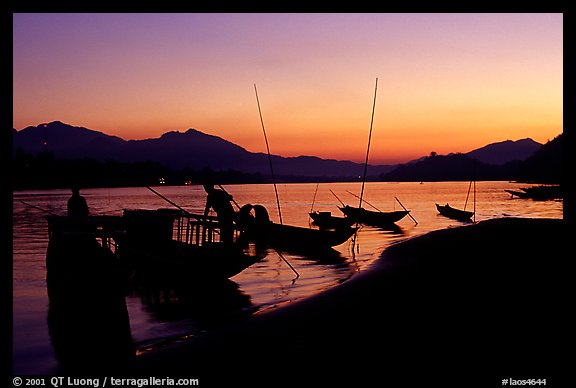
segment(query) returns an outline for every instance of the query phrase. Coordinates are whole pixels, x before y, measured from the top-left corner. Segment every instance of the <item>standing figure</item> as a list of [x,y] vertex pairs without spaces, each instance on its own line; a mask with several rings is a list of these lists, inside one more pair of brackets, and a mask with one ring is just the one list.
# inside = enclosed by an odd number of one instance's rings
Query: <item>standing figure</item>
[[227,243],[232,243],[234,232],[234,219],[235,213],[231,203],[233,197],[223,190],[217,189],[215,188],[213,183],[208,182],[203,184],[205,190],[208,195],[206,201],[206,205],[204,213],[204,217],[208,215],[211,208],[216,212],[220,229],[220,237],[222,242]]
[[81,194],[80,196],[80,191],[79,187],[75,186],[72,189],[72,195],[67,202],[67,206],[68,216],[73,217],[87,217],[89,214],[89,210],[85,199]]

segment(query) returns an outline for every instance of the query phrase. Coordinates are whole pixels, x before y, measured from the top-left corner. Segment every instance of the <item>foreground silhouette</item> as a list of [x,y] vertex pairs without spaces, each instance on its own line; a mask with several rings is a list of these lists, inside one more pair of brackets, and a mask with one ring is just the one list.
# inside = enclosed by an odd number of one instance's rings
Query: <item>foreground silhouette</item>
[[102,374],[125,371],[133,361],[135,356],[125,298],[127,281],[125,273],[116,256],[107,249],[99,245],[95,239],[75,237],[51,239],[46,258],[48,295],[50,302],[48,316],[49,335],[61,370],[66,373],[79,373]]
[[73,217],[86,217],[89,215],[89,211],[87,203],[85,198],[81,194],[80,196],[80,191],[79,187],[75,186],[72,189],[72,195],[69,199],[67,203],[67,208],[68,216]]
[[[283,384],[290,385],[304,381],[321,386],[373,386],[376,380],[379,385],[402,386],[428,386],[432,382],[442,382],[441,386],[499,386],[504,378],[522,376],[548,379],[548,384],[562,386],[559,380],[565,370],[570,307],[568,261],[566,257],[566,231],[561,220],[499,219],[468,226],[437,231],[388,248],[381,259],[371,269],[323,293],[239,324],[192,339],[186,344],[138,358],[137,370],[146,373],[193,373],[207,384],[250,382],[250,386],[269,386],[281,374]],[[227,365],[227,374],[218,373],[220,365]],[[258,371],[247,375],[246,368]]]

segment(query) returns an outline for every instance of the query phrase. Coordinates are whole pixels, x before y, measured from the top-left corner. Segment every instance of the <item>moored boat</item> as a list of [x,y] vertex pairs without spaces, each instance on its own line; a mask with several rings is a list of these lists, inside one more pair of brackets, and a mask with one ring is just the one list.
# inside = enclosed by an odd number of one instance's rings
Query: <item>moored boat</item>
[[124,210],[124,220],[126,224],[126,234],[120,245],[120,255],[135,257],[140,263],[144,263],[148,270],[154,270],[155,265],[158,270],[173,269],[179,271],[176,275],[197,279],[229,278],[241,272],[253,264],[261,260],[264,256],[256,251],[248,249],[240,240],[237,232],[234,237],[234,241],[229,243],[221,241],[219,224],[216,217],[204,216],[176,210],[169,209],[147,210]]
[[373,211],[367,210],[363,208],[359,208],[346,205],[339,208],[345,216],[356,222],[372,226],[388,226],[400,220],[409,214],[409,210],[402,210],[389,212]]
[[352,227],[333,229],[335,230],[317,229],[279,224],[271,222],[267,224],[262,224],[254,227],[258,234],[258,239],[275,248],[290,251],[316,251],[327,250],[331,248],[342,244],[349,240],[357,229]]
[[341,245],[350,239],[357,229],[349,226],[339,228],[325,229],[316,229],[276,223],[271,221],[265,208],[260,205],[253,205],[256,212],[256,217],[250,223],[239,226],[246,235],[248,240],[267,245],[273,248],[290,251],[308,252],[328,250],[335,246]]
[[[452,207],[447,203],[444,205],[435,204],[438,211],[441,215],[453,219],[464,222],[472,222],[472,217],[474,217],[473,223],[477,221],[475,220],[476,202],[476,184],[475,180],[471,180],[469,184],[468,190],[463,210]],[[469,211],[465,210],[468,203],[468,201],[472,187],[473,187],[473,211]]]
[[169,209],[148,210],[139,209],[135,210],[125,210],[123,216],[108,217],[92,216],[77,218],[65,216],[48,216],[50,242],[49,246],[52,250],[57,249],[62,252],[67,250],[81,256],[82,247],[97,243],[111,252],[122,262],[129,266],[136,274],[149,274],[153,276],[181,276],[191,279],[202,280],[218,278],[230,278],[262,259],[263,255],[256,251],[249,249],[237,239],[231,243],[220,242],[219,224],[216,218]]
[[516,196],[520,198],[527,199],[537,200],[541,201],[562,199],[564,195],[563,194],[562,187],[559,185],[540,185],[538,186],[519,188],[522,191],[505,189],[506,192],[510,193],[513,197]]
[[529,198],[529,196],[526,192],[522,191],[506,189],[503,191],[505,191],[510,194],[511,194],[512,197],[516,197],[525,199]]
[[315,211],[309,213],[310,218],[312,219],[314,224],[318,226],[321,229],[334,229],[350,227],[356,222],[352,219],[347,217],[340,217],[334,216],[329,212],[325,212]]
[[463,210],[451,207],[449,204],[443,205],[436,204],[436,207],[439,213],[444,216],[453,219],[461,221],[470,222],[474,212],[470,211]]
[[121,233],[122,218],[113,216],[74,217],[51,215],[46,217],[48,224],[48,232],[49,240],[46,255],[46,276],[48,296],[51,302],[64,300],[68,300],[78,295],[86,295],[86,293],[107,294],[111,292],[119,292],[126,287],[129,271],[123,262],[116,253],[117,246],[115,240]]

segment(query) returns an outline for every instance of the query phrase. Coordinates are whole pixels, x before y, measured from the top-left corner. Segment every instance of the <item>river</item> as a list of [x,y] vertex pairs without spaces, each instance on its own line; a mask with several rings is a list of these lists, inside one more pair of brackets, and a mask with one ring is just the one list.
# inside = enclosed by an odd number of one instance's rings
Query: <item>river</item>
[[[458,226],[463,223],[439,216],[434,203],[447,204],[463,209],[469,186],[468,182],[410,182],[400,183],[368,182],[363,197],[370,205],[363,205],[369,210],[371,205],[383,211],[401,210],[399,201],[410,210],[417,224],[408,216],[397,223],[398,228],[387,230],[365,226],[361,228],[353,245],[351,240],[335,248],[334,256],[328,260],[285,253],[285,257],[299,273],[299,278],[274,250],[268,250],[265,258],[231,279],[222,290],[185,298],[177,294],[163,295],[152,299],[136,290],[131,291],[126,298],[132,340],[138,352],[152,351],[157,346],[194,335],[226,323],[231,316],[257,314],[318,293],[345,281],[360,271],[366,270],[388,245],[434,230]],[[48,319],[49,302],[46,287],[46,252],[48,241],[46,214],[26,203],[56,214],[65,214],[70,190],[33,190],[13,192],[13,374],[55,374],[58,366],[51,341]],[[337,207],[340,201],[353,206],[358,206],[358,199],[348,192],[359,194],[361,183],[324,183],[317,184],[281,184],[277,186],[284,224],[310,227],[308,213],[312,209],[341,215]],[[562,202],[513,199],[503,189],[517,189],[527,185],[499,182],[477,182],[475,195],[471,191],[467,204],[467,210],[476,209],[476,221],[504,217],[562,218]],[[172,206],[145,188],[100,188],[82,190],[92,214],[121,215],[124,209],[148,209],[167,208]],[[225,187],[239,204],[262,204],[268,209],[272,221],[279,221],[273,185],[267,184],[256,185],[230,185]],[[205,202],[205,193],[202,186],[161,186],[154,188],[175,203],[194,213],[202,213]],[[90,333],[86,333],[85,343],[86,349],[99,345],[90,342]],[[217,308],[206,309],[207,304]]]

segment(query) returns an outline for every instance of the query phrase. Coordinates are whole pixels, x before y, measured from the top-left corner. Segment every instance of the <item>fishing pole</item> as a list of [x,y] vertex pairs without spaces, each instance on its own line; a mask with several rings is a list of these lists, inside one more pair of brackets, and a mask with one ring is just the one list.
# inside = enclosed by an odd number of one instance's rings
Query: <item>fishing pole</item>
[[270,169],[273,183],[276,197],[278,212],[281,226],[283,224],[278,193],[275,178],[271,156],[269,146],[262,115],[256,84],[254,84],[254,88],[257,102],[260,120],[262,128],[264,135],[267,151],[269,164]]
[[[148,186],[145,187],[148,189],[158,196],[178,209],[186,214],[186,215],[194,217],[194,215],[177,204],[161,194],[155,190]],[[214,230],[215,233],[220,234],[219,230]]]
[[148,186],[146,186],[147,189],[151,191],[158,196],[177,208],[182,211],[188,215],[191,215],[191,213],[181,207],[180,206],[161,194],[152,188]]
[[[47,210],[31,204],[21,200],[18,201],[30,207],[34,208],[50,215],[57,216],[61,217],[60,216],[60,215]],[[96,215],[103,215],[119,211],[123,209],[112,209],[114,210],[102,211],[96,212]]]
[[396,201],[400,204],[403,209],[408,212],[408,216],[415,222],[416,226],[418,223],[415,219],[406,208],[400,201],[395,195],[395,197]]
[[[364,198],[363,202],[367,204],[379,212],[383,212],[382,211],[370,203],[366,200]],[[346,192],[356,197],[356,198],[360,198],[359,196],[347,190],[346,191]]]
[[329,190],[333,195],[341,204],[342,206],[346,206],[334,192],[330,189]]
[[226,191],[222,185],[218,184],[218,186],[222,191],[230,196],[230,200],[234,203],[239,210],[241,209],[240,205],[236,202],[232,196]]
[[50,215],[55,216],[60,216],[57,214],[52,212],[45,209],[39,207],[35,205],[33,205],[22,200],[20,200],[18,201],[28,206],[41,211]]

